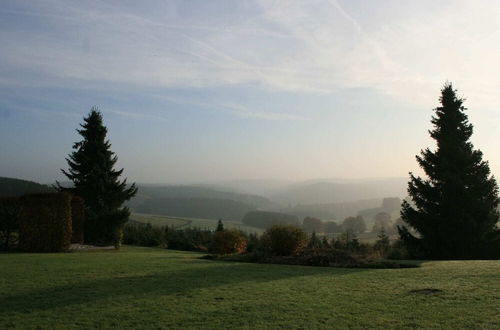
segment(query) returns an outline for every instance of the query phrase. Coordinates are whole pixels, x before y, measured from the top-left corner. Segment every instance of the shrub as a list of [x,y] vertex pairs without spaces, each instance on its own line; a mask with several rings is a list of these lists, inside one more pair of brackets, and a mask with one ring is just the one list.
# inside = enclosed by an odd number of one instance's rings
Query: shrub
[[153,247],[166,247],[167,245],[166,237],[165,233],[166,229],[165,227],[161,227],[153,226],[150,224],[131,223],[127,223],[123,229],[123,243],[125,244],[142,246]]
[[341,250],[346,250],[361,253],[367,253],[372,247],[368,244],[360,243],[358,238],[357,238],[356,234],[351,231],[344,231],[337,239],[333,239],[331,244],[333,248]]
[[375,243],[374,246],[375,250],[379,251],[380,252],[382,256],[384,256],[388,253],[390,246],[390,242],[389,238],[384,229],[383,227],[378,234],[378,239]]
[[307,248],[318,248],[322,247],[323,241],[317,236],[315,232],[313,232],[311,236],[307,245]]
[[71,243],[76,243],[83,244],[84,240],[84,230],[85,212],[85,208],[84,201],[82,198],[74,196],[71,200],[71,206],[72,228],[72,234]]
[[389,259],[398,260],[409,259],[409,254],[404,244],[401,240],[398,240],[393,243],[388,252],[387,257]]
[[306,249],[299,253],[286,256],[274,256],[264,255],[257,253],[250,253],[234,255],[214,256],[204,256],[203,259],[242,262],[253,262],[277,264],[299,265],[310,266],[337,267],[362,268],[409,268],[418,267],[418,264],[401,262],[387,261],[363,255],[356,254],[346,250],[338,250],[330,248],[318,248],[316,249]]
[[261,242],[264,249],[274,255],[288,255],[302,251],[308,242],[307,235],[302,228],[290,225],[275,225],[270,228],[262,235]]
[[309,248],[294,256],[295,262],[289,261],[289,262],[301,265],[316,266],[332,266],[345,265],[343,266],[354,265],[360,263],[360,258],[353,255],[351,252],[344,250],[317,248],[309,249]]
[[195,251],[207,251],[212,242],[214,233],[209,230],[204,230],[197,228],[189,228],[181,230],[177,230],[172,228],[167,227],[165,232],[167,243],[169,248],[178,250]]
[[213,240],[211,248],[211,251],[216,254],[222,255],[226,254],[241,253],[245,252],[247,248],[247,239],[236,230],[228,230],[224,231],[216,231],[213,236]]
[[5,197],[0,199],[0,249],[7,250],[14,244],[17,237],[15,234],[19,228],[20,202],[18,198],[14,197]]
[[255,252],[261,249],[261,241],[259,237],[256,233],[251,233],[249,234],[243,234],[246,236],[247,240],[247,251],[250,252]]
[[64,193],[49,193],[45,194],[40,194],[26,195],[20,198],[22,205],[19,220],[19,248],[24,251],[37,252],[59,252],[68,250],[71,242],[72,231],[71,216],[71,195]]

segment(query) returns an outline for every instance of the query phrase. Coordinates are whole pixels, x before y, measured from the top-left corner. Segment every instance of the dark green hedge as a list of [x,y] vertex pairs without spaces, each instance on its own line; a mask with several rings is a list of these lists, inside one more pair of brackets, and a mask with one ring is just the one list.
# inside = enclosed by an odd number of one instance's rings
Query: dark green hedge
[[23,251],[32,252],[59,252],[68,250],[71,242],[72,232],[71,209],[71,195],[64,193],[49,193],[43,194],[24,195],[20,199],[22,206],[19,221],[19,249]]
[[18,219],[20,214],[21,206],[19,198],[15,197],[4,197],[0,199],[0,249],[5,250],[9,250],[12,246],[16,244],[17,236],[16,234],[19,228],[18,223]]
[[71,206],[72,228],[72,234],[71,243],[76,243],[83,244],[84,240],[84,233],[85,211],[85,206],[83,198],[75,196],[71,199]]

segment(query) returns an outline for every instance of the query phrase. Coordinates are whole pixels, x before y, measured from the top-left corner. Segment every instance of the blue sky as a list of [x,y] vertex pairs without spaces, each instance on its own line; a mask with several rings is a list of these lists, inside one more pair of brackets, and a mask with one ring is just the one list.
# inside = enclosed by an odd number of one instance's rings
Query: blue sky
[[1,1],[0,10],[0,175],[50,182],[62,178],[59,169],[66,166],[64,159],[79,138],[75,129],[92,106],[98,106],[103,113],[113,148],[128,179],[141,182],[191,182],[219,180],[268,178],[298,180],[326,177],[360,178],[402,176],[417,169],[414,156],[422,148],[433,145],[427,134],[432,110],[437,104],[440,87],[449,79],[467,99],[470,119],[476,129],[473,141],[485,154],[495,174],[500,171],[499,137],[500,43],[500,3],[494,1],[204,1],[23,1]]

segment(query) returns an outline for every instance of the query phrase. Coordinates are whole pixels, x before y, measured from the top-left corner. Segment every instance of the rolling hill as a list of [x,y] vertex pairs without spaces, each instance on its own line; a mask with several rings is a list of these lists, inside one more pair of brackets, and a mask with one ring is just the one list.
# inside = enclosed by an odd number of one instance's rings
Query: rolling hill
[[0,177],[0,197],[13,196],[19,196],[24,194],[50,192],[55,191],[52,187],[34,182],[15,178]]

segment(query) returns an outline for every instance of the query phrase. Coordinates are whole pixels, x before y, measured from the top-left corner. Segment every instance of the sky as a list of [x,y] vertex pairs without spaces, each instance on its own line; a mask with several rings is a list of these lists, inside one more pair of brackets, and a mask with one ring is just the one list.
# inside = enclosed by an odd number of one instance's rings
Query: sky
[[359,0],[261,1],[168,1],[42,1],[2,0],[0,9],[0,175],[44,182],[64,179],[60,171],[74,142],[81,140],[76,130],[93,105],[102,111],[110,142],[128,180],[153,183],[203,182],[218,180],[256,179],[301,180],[320,178],[371,178],[407,176],[409,171],[420,173],[414,157],[421,149],[433,145],[427,133],[442,85],[449,80],[466,100],[469,118],[475,128],[473,144],[484,152],[494,174],[500,175],[500,64],[500,1]]

